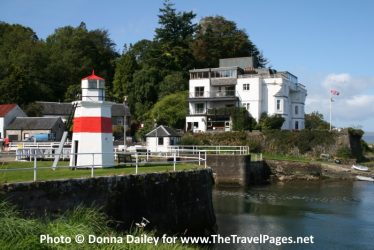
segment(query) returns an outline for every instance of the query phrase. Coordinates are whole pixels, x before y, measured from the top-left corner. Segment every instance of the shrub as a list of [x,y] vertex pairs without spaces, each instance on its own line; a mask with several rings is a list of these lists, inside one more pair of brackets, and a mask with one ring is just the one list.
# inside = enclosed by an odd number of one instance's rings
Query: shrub
[[202,144],[201,141],[192,135],[190,134],[185,134],[181,139],[179,143],[181,145],[200,145]]
[[343,147],[338,148],[336,154],[336,156],[343,159],[347,159],[352,158],[352,156],[350,148],[346,146],[341,146]]

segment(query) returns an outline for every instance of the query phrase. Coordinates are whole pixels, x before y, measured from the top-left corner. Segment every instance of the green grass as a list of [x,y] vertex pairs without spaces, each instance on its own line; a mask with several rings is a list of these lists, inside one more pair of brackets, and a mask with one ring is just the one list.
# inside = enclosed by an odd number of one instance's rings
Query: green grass
[[266,161],[266,159],[271,160],[288,161],[300,162],[305,163],[310,163],[311,161],[311,159],[306,157],[299,156],[281,155],[265,153],[263,153],[263,157]]
[[[10,183],[28,181],[32,181],[34,175],[33,166],[33,162],[8,162],[7,164],[0,166],[0,169],[29,168],[31,170],[4,171],[0,171],[0,183]],[[91,177],[91,169],[79,169],[73,170],[69,168],[64,168],[58,167],[55,171],[50,168],[46,169],[37,169],[37,180],[53,180],[58,179],[81,178],[86,178]],[[107,176],[120,175],[135,174],[135,166],[121,166],[123,167],[107,168],[100,168],[94,169],[94,176]],[[156,172],[173,172],[173,164],[167,165],[151,165],[139,166],[138,170],[138,174]],[[204,167],[204,165],[198,166],[197,164],[187,163],[189,164],[182,163],[184,164],[177,164],[176,169],[177,171],[181,170],[196,169],[200,167]],[[37,167],[52,167],[52,162],[50,161],[37,161]],[[58,166],[68,166],[68,162],[60,162]]]
[[[53,219],[46,217],[42,219],[25,219],[11,206],[4,202],[0,202],[0,249],[23,249],[27,250],[40,249],[125,249],[130,249],[134,250],[143,249],[155,249],[156,247],[151,244],[131,244],[127,243],[119,244],[91,244],[86,241],[82,244],[75,244],[74,237],[79,234],[83,235],[87,239],[88,235],[124,237],[128,234],[136,236],[143,234],[147,234],[147,236],[153,236],[155,232],[148,232],[138,228],[134,228],[128,232],[118,232],[108,226],[110,222],[105,214],[94,208],[88,208],[78,207],[73,210],[61,215],[57,218]],[[58,237],[62,236],[72,238],[71,243],[67,244],[40,243],[40,235],[45,235],[48,234],[52,237]],[[157,245],[157,249],[165,250],[196,249],[196,247],[177,243],[175,244],[161,244]]]

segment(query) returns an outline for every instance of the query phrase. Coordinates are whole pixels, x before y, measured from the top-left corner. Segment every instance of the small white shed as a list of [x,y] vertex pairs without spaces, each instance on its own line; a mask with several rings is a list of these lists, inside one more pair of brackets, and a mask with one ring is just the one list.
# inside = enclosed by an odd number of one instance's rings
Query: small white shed
[[147,149],[153,152],[165,152],[169,151],[169,146],[177,145],[181,138],[181,135],[179,134],[173,129],[169,127],[162,125],[161,125],[151,131],[145,135],[146,139],[146,141]]

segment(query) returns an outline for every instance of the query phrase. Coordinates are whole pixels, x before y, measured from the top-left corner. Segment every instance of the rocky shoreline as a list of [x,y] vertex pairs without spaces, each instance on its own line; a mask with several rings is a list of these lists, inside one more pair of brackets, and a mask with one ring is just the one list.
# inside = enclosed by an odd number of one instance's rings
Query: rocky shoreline
[[269,182],[282,182],[296,180],[305,180],[310,181],[315,180],[328,179],[355,180],[357,175],[366,176],[374,176],[374,168],[369,168],[370,171],[366,172],[351,169],[351,165],[343,164],[339,164],[320,162],[313,162],[307,163],[287,161],[271,160],[264,160],[264,167],[269,169],[270,173]]

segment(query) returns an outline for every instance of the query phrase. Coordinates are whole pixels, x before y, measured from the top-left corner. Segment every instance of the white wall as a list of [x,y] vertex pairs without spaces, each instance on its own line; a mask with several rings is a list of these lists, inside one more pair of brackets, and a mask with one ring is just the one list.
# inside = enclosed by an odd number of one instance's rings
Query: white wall
[[[262,109],[263,94],[262,85],[262,79],[258,78],[239,78],[237,82],[236,89],[240,102],[240,106],[243,106],[244,103],[249,103],[250,105],[250,110],[248,110],[251,114],[254,119],[255,117],[256,121],[258,121],[260,117]],[[244,90],[243,87],[244,84],[249,84],[250,87],[249,90]]]
[[210,86],[210,80],[208,79],[193,79],[189,81],[189,89],[190,97],[194,97],[195,95],[195,87],[204,87],[204,97],[209,97],[208,94],[211,91]]
[[2,138],[5,138],[4,122],[4,117],[0,117],[0,134],[1,132],[0,136],[0,140]]
[[[294,77],[290,80],[280,76],[275,78],[250,77],[246,78],[237,78],[236,90],[236,94],[239,98],[239,105],[243,107],[243,104],[249,103],[249,111],[254,118],[258,121],[262,113],[265,112],[270,115],[278,114],[285,118],[285,121],[281,129],[294,129],[294,123],[296,118],[299,122],[299,128],[304,129],[304,109],[306,90],[302,88],[296,83],[297,79]],[[194,97],[195,87],[204,87],[205,97],[208,97],[208,92],[215,88],[210,86],[209,79],[191,79],[189,82],[189,86],[190,96]],[[205,117],[198,116],[194,117],[190,116],[186,118],[186,122],[199,122],[198,130],[202,131],[206,131],[206,124],[201,121]],[[207,102],[201,101],[204,105],[204,111],[207,109],[225,107],[226,103],[222,102]],[[195,114],[195,102],[190,102],[189,106],[191,114]],[[299,104],[299,114],[295,116],[294,113],[294,106]],[[243,84],[250,84],[250,90],[243,90]],[[280,100],[280,110],[277,109],[277,100]]]
[[[114,164],[113,146],[113,137],[112,133],[85,133],[87,132],[79,133],[73,133],[72,144],[72,153],[76,152],[74,141],[78,141],[78,153],[112,153],[110,154],[103,154],[105,155],[96,154],[93,159],[91,154],[90,156],[84,155],[78,155],[77,166],[88,165],[92,164],[94,160],[94,165],[100,165],[100,164],[108,166]],[[76,109],[74,118],[81,117],[104,117],[111,118],[111,107],[113,103],[107,102],[99,102],[79,101],[77,109]],[[74,166],[74,157],[71,157],[70,166]]]
[[163,145],[159,145],[158,142],[158,137],[147,137],[146,140],[147,149],[151,151],[152,152],[165,152],[169,151],[170,141],[170,137],[164,137],[163,140]]
[[18,105],[17,106],[13,108],[10,112],[7,113],[5,117],[0,117],[0,126],[1,138],[4,138],[5,136],[5,131],[9,124],[17,117],[27,117],[27,116]]
[[188,122],[191,122],[192,124],[196,122],[198,123],[198,127],[193,129],[194,132],[203,132],[207,130],[206,117],[204,116],[187,116],[186,119],[186,129],[187,127]]

